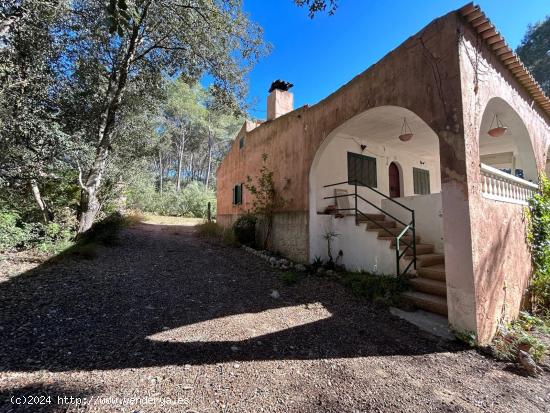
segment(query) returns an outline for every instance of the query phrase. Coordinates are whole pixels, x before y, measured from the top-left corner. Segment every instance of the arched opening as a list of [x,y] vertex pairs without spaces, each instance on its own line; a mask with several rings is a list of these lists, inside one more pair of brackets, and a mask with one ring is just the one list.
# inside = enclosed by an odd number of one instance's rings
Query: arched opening
[[[325,258],[327,249],[326,233],[334,233],[339,235],[330,243],[334,254],[343,251],[342,263],[348,268],[362,269],[377,273],[395,273],[395,252],[381,242],[375,232],[365,231],[365,226],[356,225],[356,208],[366,214],[386,215],[407,223],[411,221],[411,209],[420,211],[416,215],[418,233],[422,232],[422,239],[435,245],[435,252],[443,253],[442,235],[441,190],[439,140],[435,132],[415,113],[403,107],[389,106],[380,106],[359,114],[339,126],[326,137],[318,149],[311,167],[309,176],[310,238],[310,258]],[[342,198],[355,192],[354,181],[360,182],[357,186],[357,193],[367,201],[358,200],[356,206],[354,197]],[[335,209],[347,209],[349,213],[334,214]],[[402,228],[401,223],[393,231],[398,234],[397,228]],[[413,136],[401,136],[407,133]]]
[[[503,99],[495,97],[488,102],[482,117],[479,139],[479,151],[481,164],[486,165],[518,178],[535,183],[538,181],[538,174],[534,152],[531,140],[524,122],[515,110]],[[491,136],[490,132],[495,130],[500,124],[505,130],[500,136],[497,131],[496,136]]]
[[[369,184],[386,196],[390,196],[390,190],[388,169],[391,163],[395,163],[400,173],[400,197],[408,197],[438,193],[441,192],[439,146],[439,140],[434,131],[415,113],[403,107],[389,106],[381,106],[366,111],[350,119],[331,132],[322,143],[316,153],[310,172],[310,206],[315,213],[322,213],[333,201],[324,199],[327,195],[324,185],[346,181],[351,177],[358,176],[369,180]],[[410,140],[404,142],[399,139],[405,119],[413,135]],[[383,197],[360,188],[359,189],[379,206]],[[424,185],[420,188],[415,183],[415,175],[423,174]],[[343,189],[352,190],[352,185],[342,185]]]
[[389,177],[389,194],[390,198],[399,198],[401,195],[401,174],[399,168],[395,162],[391,162],[388,169]]

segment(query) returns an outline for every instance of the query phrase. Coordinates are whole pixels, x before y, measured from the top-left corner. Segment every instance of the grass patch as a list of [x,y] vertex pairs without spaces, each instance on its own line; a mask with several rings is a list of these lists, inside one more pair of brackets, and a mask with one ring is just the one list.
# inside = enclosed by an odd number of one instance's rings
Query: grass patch
[[337,278],[339,282],[351,290],[354,295],[367,299],[377,304],[388,306],[400,304],[400,297],[402,292],[406,290],[407,286],[407,282],[394,276],[382,275],[376,275],[364,272],[356,273],[347,272],[340,275]]
[[232,228],[226,228],[222,227],[215,222],[204,222],[201,224],[196,226],[199,236],[218,242],[228,246],[234,246],[238,245],[235,235]]
[[144,223],[150,224],[161,225],[174,225],[191,226],[195,226],[200,225],[206,221],[202,218],[191,218],[171,216],[163,216],[150,214],[146,214],[141,217],[140,221]]

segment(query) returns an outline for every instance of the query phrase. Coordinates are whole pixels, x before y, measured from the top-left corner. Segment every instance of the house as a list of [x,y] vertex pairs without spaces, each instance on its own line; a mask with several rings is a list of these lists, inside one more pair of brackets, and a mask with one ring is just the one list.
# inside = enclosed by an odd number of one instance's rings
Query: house
[[538,172],[545,169],[550,138],[550,100],[479,7],[471,3],[436,20],[337,91],[315,105],[292,109],[292,93],[278,83],[268,97],[268,119],[263,123],[246,122],[217,172],[218,223],[227,227],[246,210],[251,196],[243,186],[248,176],[258,176],[264,152],[276,184],[287,201],[274,219],[270,248],[298,261],[310,262],[317,256],[327,259],[327,244],[322,235],[330,231],[339,234],[331,244],[335,255],[341,251],[341,261],[347,268],[383,274],[413,274],[408,298],[420,307],[448,315],[449,324],[457,330],[476,332],[480,344],[491,340],[499,322],[516,318],[531,274],[531,258],[526,238],[525,205],[537,188]]

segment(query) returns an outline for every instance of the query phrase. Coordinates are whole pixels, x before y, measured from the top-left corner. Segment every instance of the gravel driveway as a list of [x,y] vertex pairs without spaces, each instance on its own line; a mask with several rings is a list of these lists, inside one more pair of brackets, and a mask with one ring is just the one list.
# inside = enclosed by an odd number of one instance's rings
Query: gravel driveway
[[[101,247],[96,258],[45,264],[20,276],[0,279],[0,411],[249,412],[550,412],[550,381],[548,374],[538,379],[523,377],[509,364],[495,362],[455,343],[443,342],[392,316],[388,311],[354,298],[346,289],[327,280],[311,277],[293,286],[283,286],[276,275],[263,261],[243,250],[210,244],[198,238],[192,228],[141,224],[122,231],[116,246]],[[271,297],[272,289],[280,292],[280,298]]]

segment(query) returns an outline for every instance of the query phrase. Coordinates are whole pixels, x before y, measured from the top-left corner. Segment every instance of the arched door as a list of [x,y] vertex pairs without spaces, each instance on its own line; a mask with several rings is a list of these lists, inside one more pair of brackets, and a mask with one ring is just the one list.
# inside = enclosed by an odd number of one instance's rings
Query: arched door
[[393,161],[389,166],[389,194],[390,198],[396,198],[401,196],[400,179],[400,172],[398,166]]

